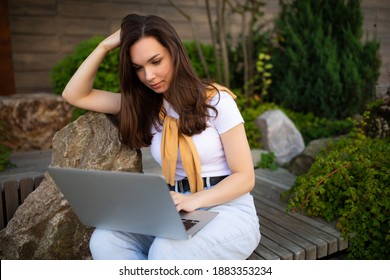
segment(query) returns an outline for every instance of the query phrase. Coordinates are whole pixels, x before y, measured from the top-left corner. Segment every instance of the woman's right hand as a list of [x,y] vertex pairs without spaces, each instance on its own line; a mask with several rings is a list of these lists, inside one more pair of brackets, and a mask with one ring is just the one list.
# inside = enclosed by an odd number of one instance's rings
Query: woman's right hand
[[102,46],[107,50],[107,52],[111,51],[116,48],[120,46],[121,41],[120,40],[121,29],[118,29],[118,30],[103,40],[100,44]]

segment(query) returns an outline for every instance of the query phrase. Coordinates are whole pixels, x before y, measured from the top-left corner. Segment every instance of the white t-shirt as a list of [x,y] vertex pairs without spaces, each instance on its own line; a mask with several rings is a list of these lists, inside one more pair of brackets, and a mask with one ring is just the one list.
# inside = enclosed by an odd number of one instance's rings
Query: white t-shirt
[[[197,149],[201,163],[201,177],[207,177],[220,176],[232,174],[228,165],[220,137],[220,135],[244,121],[233,98],[226,92],[220,90],[220,95],[215,95],[209,103],[214,105],[218,112],[218,116],[215,118],[215,112],[209,108],[209,113],[212,117],[207,120],[207,127],[202,133],[191,136]],[[162,132],[157,131],[153,125],[152,132],[154,136],[150,147],[152,156],[160,165],[162,164],[161,155],[161,138]],[[180,180],[187,176],[186,175],[181,161],[180,152],[179,150],[175,180]],[[178,119],[179,117],[168,102],[164,101],[164,107],[168,115]]]

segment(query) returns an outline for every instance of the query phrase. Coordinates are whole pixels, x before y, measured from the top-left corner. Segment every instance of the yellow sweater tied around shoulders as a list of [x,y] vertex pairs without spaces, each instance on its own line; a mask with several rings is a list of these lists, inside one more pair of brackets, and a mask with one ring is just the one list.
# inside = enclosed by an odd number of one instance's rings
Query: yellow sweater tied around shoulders
[[[175,177],[178,154],[178,150],[180,149],[183,167],[186,173],[190,185],[190,189],[192,193],[198,192],[203,190],[203,182],[201,174],[201,170],[200,159],[196,148],[192,140],[192,137],[180,133],[178,126],[178,120],[170,116],[164,115],[161,147],[162,169],[162,173],[167,183],[173,187],[175,184]],[[227,91],[235,100],[236,96],[227,88],[217,84],[213,84],[214,87],[210,86],[206,88],[207,102],[213,98],[219,91]]]

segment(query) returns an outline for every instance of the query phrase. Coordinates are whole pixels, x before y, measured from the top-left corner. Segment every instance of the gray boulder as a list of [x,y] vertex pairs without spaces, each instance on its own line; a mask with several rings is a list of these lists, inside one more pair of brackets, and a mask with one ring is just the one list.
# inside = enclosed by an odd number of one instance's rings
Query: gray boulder
[[[0,259],[90,259],[89,239],[93,229],[82,225],[69,206],[67,201],[58,189],[49,174],[47,172],[39,187],[28,196],[8,224],[0,233]],[[116,128],[105,114],[89,112],[74,122],[69,124],[54,135],[53,140],[53,149],[51,165],[56,166],[134,172],[142,172],[142,156],[140,150],[133,150],[121,145]]]
[[279,165],[283,165],[290,162],[289,161],[294,157],[303,151],[305,147],[302,135],[291,120],[280,110],[271,110],[267,111],[257,118],[256,123],[261,131],[261,142],[264,149],[275,153],[276,163]]

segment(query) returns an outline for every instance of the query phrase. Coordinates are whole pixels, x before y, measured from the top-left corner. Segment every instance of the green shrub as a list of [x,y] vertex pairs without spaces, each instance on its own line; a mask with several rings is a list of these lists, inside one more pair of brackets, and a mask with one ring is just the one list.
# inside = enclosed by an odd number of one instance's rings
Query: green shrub
[[[104,37],[100,36],[96,36],[82,42],[76,46],[73,52],[62,59],[52,68],[51,75],[52,85],[54,93],[61,94],[66,85],[81,64],[96,47],[101,42]],[[119,66],[119,49],[115,49],[106,56],[102,62],[97,73],[96,78],[93,87],[114,92],[119,92],[119,80],[118,76]]]
[[311,141],[316,139],[332,137],[347,134],[352,130],[354,121],[350,118],[347,118],[343,120],[332,120],[325,118],[316,117],[312,112],[306,113],[308,114],[299,113],[286,109],[282,108],[281,110],[291,119],[297,128],[301,133],[304,139],[306,145]]
[[379,42],[375,40],[362,43],[362,27],[363,19],[359,0],[295,0],[283,2],[281,13],[275,23],[276,36],[278,43],[271,51],[273,68],[272,75],[274,81],[270,87],[267,102],[271,101],[296,112],[307,113],[312,112],[317,116],[332,119],[343,119],[363,112],[367,103],[372,99],[375,93],[375,84],[379,76],[380,61],[379,56]]
[[0,171],[4,171],[4,170],[13,166],[14,165],[10,162],[9,158],[11,154],[11,151],[9,147],[1,143],[0,144]]
[[390,165],[390,147],[389,139],[374,139],[367,137],[362,132],[354,131],[347,136],[336,142],[319,154],[314,163],[306,174],[298,177],[292,188],[283,195],[291,196],[288,203],[287,211],[302,211],[311,216],[323,217],[328,221],[337,220],[337,226],[341,231],[344,237],[349,239],[348,257],[352,259],[389,259],[390,255],[390,205],[390,179],[389,175]]
[[[184,41],[184,45],[189,56],[192,66],[198,75],[203,79],[207,79],[207,75],[203,66],[201,62],[195,41]],[[214,58],[214,50],[212,46],[207,44],[200,43],[201,49],[205,60],[207,65],[207,67],[211,80],[216,80],[216,66]]]
[[261,155],[261,159],[258,164],[258,167],[261,168],[265,169],[276,170],[277,169],[277,165],[275,161],[275,155],[273,152],[270,152],[266,153],[262,153]]
[[[76,46],[72,53],[66,56],[52,67],[51,75],[52,87],[55,94],[62,94],[63,90],[70,79],[77,70],[80,65],[105,37],[102,36],[96,36],[82,42]],[[115,92],[119,92],[119,79],[118,75],[119,67],[119,49],[115,49],[106,56],[102,62],[96,75],[96,78],[94,82],[94,87],[100,89]],[[73,110],[72,121],[78,118],[79,116],[84,114],[87,111],[79,108],[74,108]]]
[[15,166],[9,159],[11,154],[11,150],[9,142],[7,138],[6,130],[2,122],[0,122],[0,171],[4,171],[4,170]]

